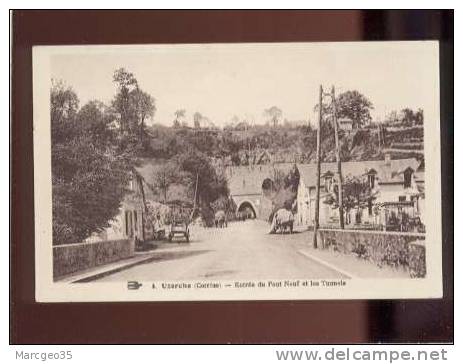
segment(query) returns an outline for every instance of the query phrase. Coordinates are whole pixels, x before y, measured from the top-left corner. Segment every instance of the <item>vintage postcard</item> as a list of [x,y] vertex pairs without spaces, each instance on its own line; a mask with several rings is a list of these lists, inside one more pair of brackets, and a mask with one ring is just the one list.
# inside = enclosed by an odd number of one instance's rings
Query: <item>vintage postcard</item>
[[36,298],[38,302],[364,299],[433,298],[442,297],[442,263],[439,82],[439,46],[437,41],[403,42],[211,44],[80,46],[39,46],[33,48]]

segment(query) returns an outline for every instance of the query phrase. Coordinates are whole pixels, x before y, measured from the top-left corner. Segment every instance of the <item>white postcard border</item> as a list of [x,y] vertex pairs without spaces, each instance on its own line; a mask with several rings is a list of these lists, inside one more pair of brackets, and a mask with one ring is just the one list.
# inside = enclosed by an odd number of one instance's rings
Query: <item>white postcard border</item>
[[[426,220],[427,224],[426,247],[427,273],[426,278],[410,279],[345,279],[345,285],[332,287],[264,288],[224,288],[226,281],[219,281],[223,288],[173,289],[152,289],[153,283],[158,287],[162,282],[141,282],[143,286],[134,291],[127,290],[127,282],[107,283],[82,283],[74,284],[53,282],[52,273],[52,210],[50,108],[49,102],[50,78],[50,55],[57,54],[92,51],[111,52],[126,51],[149,52],[154,48],[185,47],[210,47],[214,45],[179,45],[101,46],[46,46],[33,48],[34,179],[36,286],[36,301],[41,302],[97,302],[120,301],[175,301],[260,300],[303,300],[326,299],[394,299],[417,298],[442,298],[442,251],[440,155],[439,54],[438,42],[430,41],[416,42],[376,42],[388,46],[408,46],[428,50],[430,57],[429,69],[435,76],[435,88],[428,91],[430,102],[427,106],[424,127],[426,174]],[[355,43],[316,43],[318,47],[325,45],[331,47],[342,44],[342,46],[362,46],[363,42]],[[304,43],[274,43],[268,46],[300,46]],[[266,46],[262,44],[248,44],[245,46]],[[201,281],[184,282],[194,284]],[[259,280],[254,280],[254,285],[258,284]],[[240,46],[236,44],[223,46]]]

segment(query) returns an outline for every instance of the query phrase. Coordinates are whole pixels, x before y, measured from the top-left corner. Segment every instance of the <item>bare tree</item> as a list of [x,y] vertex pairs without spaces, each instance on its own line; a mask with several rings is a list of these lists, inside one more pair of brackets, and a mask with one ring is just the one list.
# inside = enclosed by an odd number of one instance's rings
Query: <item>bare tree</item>
[[201,122],[203,118],[203,115],[199,112],[195,112],[193,116],[194,128],[195,128],[199,129],[201,126]]
[[179,128],[181,124],[180,125],[180,120],[184,118],[186,113],[186,110],[184,109],[179,109],[174,112],[175,118],[173,124],[173,126]]
[[163,203],[167,202],[168,192],[171,185],[176,182],[179,177],[177,172],[179,167],[171,163],[166,163],[157,171],[153,174],[152,179],[153,177],[152,187],[160,192],[163,198]]
[[281,118],[283,113],[281,109],[276,106],[273,106],[269,108],[264,110],[264,115],[268,117],[271,124],[275,127],[278,125],[279,121]]

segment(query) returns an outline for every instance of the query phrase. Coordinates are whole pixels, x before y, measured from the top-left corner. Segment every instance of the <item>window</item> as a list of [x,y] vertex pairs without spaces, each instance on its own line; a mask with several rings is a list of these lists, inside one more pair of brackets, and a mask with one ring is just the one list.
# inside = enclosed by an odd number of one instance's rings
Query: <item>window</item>
[[126,210],[128,211],[125,211],[125,235],[128,237],[133,237],[133,220],[132,213],[130,210]]
[[134,230],[137,231],[138,231],[137,220],[138,220],[137,211],[133,211],[134,226]]
[[128,236],[129,236],[130,230],[129,213],[130,213],[129,211],[125,211],[125,235]]
[[406,200],[406,196],[399,196],[399,202],[405,202]]
[[376,178],[375,174],[369,174],[368,176],[368,180],[370,188],[373,189],[375,186],[375,182]]
[[372,201],[370,198],[368,201],[368,212],[369,216],[373,216],[373,210]]

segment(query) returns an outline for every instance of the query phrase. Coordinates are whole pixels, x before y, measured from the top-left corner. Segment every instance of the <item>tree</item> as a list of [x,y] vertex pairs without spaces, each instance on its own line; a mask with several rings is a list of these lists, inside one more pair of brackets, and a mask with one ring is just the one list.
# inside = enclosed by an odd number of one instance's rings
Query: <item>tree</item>
[[274,167],[273,168],[272,174],[273,188],[276,192],[285,186],[285,180],[286,176],[285,172],[278,168]]
[[93,101],[78,110],[78,98],[72,89],[60,83],[53,83],[51,91],[52,166],[52,210],[53,244],[61,244],[81,242],[93,233],[101,231],[110,226],[110,222],[118,213],[121,202],[126,192],[125,187],[128,181],[132,164],[127,155],[118,153],[118,149],[114,142],[113,133],[109,126],[112,118],[101,103]]
[[81,242],[93,233],[101,231],[110,226],[110,222],[119,212],[120,204],[124,196],[129,174],[127,167],[120,158],[114,159],[108,156],[109,149],[98,147],[87,135],[74,138],[71,143],[54,145],[52,155],[53,215],[53,244],[61,244]]
[[411,125],[414,123],[415,118],[415,114],[413,110],[409,108],[405,108],[401,110],[402,116],[402,122],[406,124]]
[[213,122],[206,116],[202,116],[201,121],[200,119],[200,124],[203,128],[210,129],[217,129]]
[[397,112],[398,111],[392,110],[386,117],[386,122],[389,124],[395,124],[399,122],[399,116]]
[[245,120],[243,120],[235,125],[234,129],[238,131],[244,131],[249,130],[250,127],[248,122]]
[[146,131],[146,124],[145,126],[146,119],[152,119],[156,111],[155,102],[154,98],[150,95],[137,87],[134,91],[132,96],[134,99],[136,113],[138,122],[136,126],[138,129],[140,138],[144,138]]
[[236,212],[237,208],[236,204],[235,203],[231,197],[223,196],[221,196],[211,204],[212,207],[215,212],[221,210],[222,210],[228,215],[234,216]]
[[127,71],[123,68],[119,68],[114,72],[113,79],[117,86],[117,92],[112,102],[112,106],[115,112],[118,116],[121,134],[126,134],[137,135],[139,140],[144,139],[146,124],[145,126],[146,119],[153,117],[156,110],[154,97],[140,89],[138,82],[133,74]]
[[299,186],[300,175],[298,170],[296,164],[294,164],[290,171],[286,174],[284,181],[284,188],[289,189],[293,192],[297,192],[298,184]]
[[83,131],[90,134],[93,140],[105,145],[114,142],[114,134],[111,125],[115,117],[109,108],[103,103],[96,100],[90,101],[81,108],[76,115],[76,119]]
[[281,119],[282,115],[282,110],[276,106],[273,106],[269,108],[264,110],[264,115],[268,117],[269,118],[269,122],[275,127],[278,126],[279,120]]
[[198,210],[209,227],[213,222],[214,215],[212,205],[213,202],[223,196],[228,198],[229,192],[226,178],[224,174],[216,172],[209,159],[205,154],[193,149],[179,155],[177,159],[182,171],[186,173],[183,181],[189,188],[192,198],[197,187],[197,192],[196,199]]
[[408,125],[422,125],[424,120],[424,113],[422,108],[418,108],[416,112],[412,109],[408,107],[401,109],[400,113],[394,110],[389,113],[386,118],[386,121],[391,124],[396,123],[402,123]]
[[373,109],[373,105],[369,99],[362,94],[356,90],[352,90],[340,94],[337,98],[337,105],[336,103],[339,118],[343,118],[343,117],[351,119],[353,122],[353,126],[357,128],[361,127],[366,124],[370,123],[372,119],[369,111]]
[[181,120],[185,117],[186,111],[185,109],[179,109],[174,112],[175,118],[173,123],[173,127],[175,128],[179,128],[181,126],[180,121]]
[[[344,178],[342,187],[343,205],[345,213],[346,213],[355,208],[359,211],[362,208],[373,202],[376,198],[376,193],[371,188],[365,176],[348,176]],[[334,184],[332,193],[326,197],[324,203],[331,205],[332,208],[337,209],[339,208],[339,202],[338,185]]]
[[127,71],[123,68],[119,68],[114,72],[113,79],[117,86],[117,92],[115,97],[112,102],[113,109],[119,114],[120,131],[123,133],[129,132],[131,123],[133,123],[133,117],[134,109],[132,103],[132,92],[139,86],[133,74]]
[[424,121],[424,112],[422,108],[419,108],[415,115],[415,123],[418,125],[422,125]]
[[194,128],[198,129],[201,128],[201,122],[203,118],[203,115],[199,112],[195,112],[193,116],[193,118]]
[[50,91],[50,98],[51,102],[50,106],[51,116],[51,136],[53,142],[64,142],[73,135],[77,113],[79,106],[79,100],[72,88],[66,85],[62,81],[52,80],[52,87]]
[[52,87],[50,91],[51,103],[51,117],[54,122],[59,123],[64,123],[72,119],[76,114],[78,110],[79,106],[79,100],[76,94],[72,88],[66,85],[63,81],[59,80],[52,79]]
[[154,173],[153,177],[153,181],[152,185],[155,189],[160,191],[163,197],[163,201],[164,203],[168,201],[168,192],[171,185],[179,180],[178,168],[179,167],[172,162],[169,162],[163,165],[162,165],[160,169]]
[[196,150],[191,150],[178,155],[178,162],[182,171],[186,172],[186,176],[185,181],[190,188],[190,191],[193,192],[195,188],[197,175],[198,175],[198,182],[197,197],[200,204],[205,205],[209,207],[211,203],[221,196],[228,196],[229,192],[226,177],[222,174],[217,173],[205,154]]

